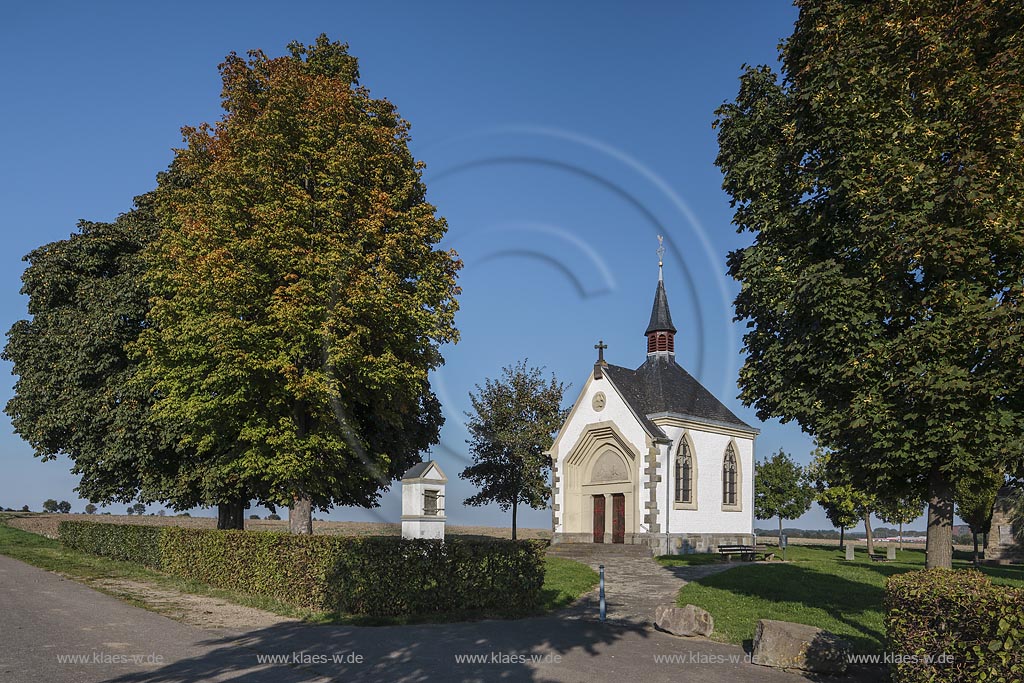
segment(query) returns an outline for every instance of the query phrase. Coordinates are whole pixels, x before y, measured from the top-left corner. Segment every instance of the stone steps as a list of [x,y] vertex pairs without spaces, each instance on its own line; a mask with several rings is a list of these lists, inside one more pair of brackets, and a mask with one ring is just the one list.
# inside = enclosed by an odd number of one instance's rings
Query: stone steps
[[548,547],[548,555],[581,561],[597,560],[604,558],[652,558],[653,554],[649,546],[645,544],[595,544],[573,543],[559,543]]

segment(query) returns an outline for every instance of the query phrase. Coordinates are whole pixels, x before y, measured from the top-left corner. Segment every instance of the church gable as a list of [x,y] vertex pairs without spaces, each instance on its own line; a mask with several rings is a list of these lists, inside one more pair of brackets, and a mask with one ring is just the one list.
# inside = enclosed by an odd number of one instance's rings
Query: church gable
[[550,452],[555,459],[563,457],[574,448],[581,435],[592,425],[599,423],[610,422],[614,424],[626,440],[634,445],[638,449],[650,439],[666,439],[664,431],[643,415],[637,414],[629,402],[621,393],[616,385],[610,381],[605,372],[600,379],[592,373],[572,408],[564,424],[555,437]]

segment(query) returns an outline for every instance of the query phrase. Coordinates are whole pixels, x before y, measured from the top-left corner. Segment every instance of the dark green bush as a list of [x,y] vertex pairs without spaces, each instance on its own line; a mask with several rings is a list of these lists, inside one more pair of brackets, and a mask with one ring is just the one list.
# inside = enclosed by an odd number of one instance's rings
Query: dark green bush
[[160,537],[163,528],[156,526],[131,525],[81,521],[61,521],[58,528],[59,538],[65,546],[87,553],[109,557],[114,559],[135,562],[154,568],[161,568]]
[[545,572],[544,553],[546,542],[486,540],[410,541],[395,537],[298,536],[284,533],[74,522],[61,522],[59,534],[64,545],[86,552],[146,564],[176,576],[243,593],[266,596],[309,609],[379,617],[455,614],[520,615],[537,609]]
[[339,555],[331,585],[337,588],[337,609],[342,612],[379,616],[420,615],[457,612],[498,614],[509,616],[528,613],[538,607],[544,576],[544,550],[547,543],[536,541],[518,541],[448,540],[444,542],[379,537],[346,539],[346,549]]
[[300,536],[283,533],[230,530],[210,530],[167,527],[161,541],[164,571],[181,577],[195,580],[215,586],[250,594],[270,596],[282,601],[316,610],[328,610],[336,599],[328,582],[344,539],[330,536]]
[[526,613],[538,606],[544,575],[544,542],[478,541],[408,541],[395,537],[361,538],[322,536],[299,536],[271,532],[217,531],[168,527],[161,541],[165,571],[227,589],[274,598],[312,609],[371,616],[416,616],[452,612],[512,615]]
[[982,681],[1024,681],[1024,591],[992,584],[983,573],[973,570],[930,569],[893,576],[887,582],[886,620],[892,676],[895,683]]

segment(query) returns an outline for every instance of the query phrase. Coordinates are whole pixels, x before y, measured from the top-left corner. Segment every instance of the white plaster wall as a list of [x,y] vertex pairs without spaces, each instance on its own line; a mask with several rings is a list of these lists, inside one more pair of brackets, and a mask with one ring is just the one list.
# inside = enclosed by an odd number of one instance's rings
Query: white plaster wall
[[[659,464],[662,477],[658,491],[659,506],[661,510],[662,532],[675,533],[700,533],[753,534],[753,438],[671,426],[661,427],[673,441],[670,458],[665,459]],[[674,457],[684,430],[690,439],[697,468],[697,505],[695,510],[674,510]],[[723,511],[722,469],[725,451],[730,441],[735,442],[740,470],[739,474],[741,511]],[[665,512],[669,514],[667,530],[665,524]]]
[[443,540],[445,535],[445,521],[443,517],[436,520],[402,520],[402,537],[406,539],[436,539]]
[[424,491],[430,489],[438,491],[438,517],[444,518],[445,514],[445,485],[416,482],[416,483],[402,483],[402,516],[419,516],[424,514],[423,503],[423,497]]
[[[640,532],[648,531],[643,524],[644,504],[649,499],[643,484],[644,459],[647,452],[645,432],[629,407],[614,388],[606,376],[601,379],[594,379],[592,373],[575,406],[575,412],[557,436],[551,452],[555,471],[560,479],[554,502],[559,505],[558,524],[555,529],[556,534],[564,532],[565,508],[564,492],[566,480],[560,466],[563,459],[569,455],[587,426],[594,423],[612,421],[623,435],[641,453],[637,463],[640,485],[640,493],[637,513],[641,524]],[[602,391],[607,396],[604,410],[595,411],[593,407],[593,396]],[[569,529],[571,533],[579,529]]]

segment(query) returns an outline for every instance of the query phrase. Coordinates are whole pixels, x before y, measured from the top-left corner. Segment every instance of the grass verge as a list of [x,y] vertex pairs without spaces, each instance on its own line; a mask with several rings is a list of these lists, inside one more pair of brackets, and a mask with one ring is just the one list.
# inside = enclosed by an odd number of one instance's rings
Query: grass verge
[[331,621],[331,615],[303,609],[269,598],[225,591],[197,582],[176,578],[150,569],[140,564],[115,560],[68,549],[55,540],[6,526],[0,521],[0,553],[43,569],[55,572],[106,593],[154,611],[162,611],[158,607],[142,603],[129,593],[116,590],[105,583],[111,579],[146,583],[168,590],[223,599],[228,601],[285,616],[320,623]]
[[[895,562],[871,562],[864,549],[858,549],[856,561],[846,562],[837,547],[791,546],[787,550],[787,562],[749,564],[691,582],[679,590],[678,605],[693,604],[708,610],[715,619],[715,639],[738,644],[751,640],[758,618],[769,618],[811,625],[837,633],[850,640],[858,652],[878,653],[883,651],[885,639],[884,616],[885,581],[891,575],[924,568],[924,552],[918,549],[899,551]],[[985,567],[980,568],[996,583],[1024,588],[1024,567]],[[967,553],[957,553],[953,564],[960,568],[971,566]]]
[[[174,611],[140,601],[133,594],[108,585],[109,580],[133,581],[176,592],[217,598],[287,617],[320,624],[387,625],[430,622],[446,622],[482,618],[477,614],[457,613],[443,614],[415,619],[381,619],[307,610],[269,598],[222,590],[199,582],[177,578],[148,568],[136,563],[120,561],[84,553],[64,547],[59,541],[10,527],[3,522],[12,515],[0,515],[0,553],[43,569],[55,572],[105,593],[152,611],[167,613]],[[546,558],[545,578],[538,615],[562,608],[593,588],[599,579],[595,571],[584,564],[562,558]]]

